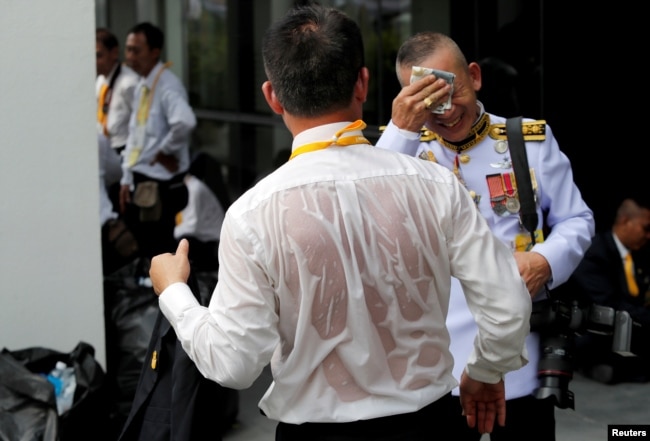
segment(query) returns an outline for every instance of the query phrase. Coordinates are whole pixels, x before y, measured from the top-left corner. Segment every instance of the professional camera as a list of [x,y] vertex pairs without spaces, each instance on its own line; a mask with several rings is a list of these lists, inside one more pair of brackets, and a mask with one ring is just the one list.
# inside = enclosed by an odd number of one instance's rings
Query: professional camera
[[569,383],[573,377],[575,349],[575,338],[585,333],[589,333],[612,336],[612,351],[624,354],[630,354],[632,321],[627,311],[616,311],[610,307],[592,304],[582,308],[577,300],[568,301],[551,299],[534,302],[530,321],[531,330],[540,334],[541,353],[538,369],[538,377],[540,384],[534,394],[537,399],[552,398],[556,407],[564,409],[569,407],[574,410],[574,394],[569,389]]

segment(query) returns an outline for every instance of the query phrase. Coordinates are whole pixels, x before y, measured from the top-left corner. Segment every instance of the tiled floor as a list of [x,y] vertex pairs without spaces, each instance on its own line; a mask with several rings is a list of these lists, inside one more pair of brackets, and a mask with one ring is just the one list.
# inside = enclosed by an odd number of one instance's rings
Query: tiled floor
[[[650,383],[622,383],[614,385],[605,385],[576,374],[568,387],[575,395],[575,409],[556,409],[557,441],[607,441],[607,424],[635,424],[650,425]],[[224,441],[273,441],[275,424],[259,413],[257,404],[271,380],[269,371],[265,370],[263,374],[251,388],[240,392],[240,408],[238,422],[235,428],[224,437]],[[484,436],[483,440],[490,439]]]

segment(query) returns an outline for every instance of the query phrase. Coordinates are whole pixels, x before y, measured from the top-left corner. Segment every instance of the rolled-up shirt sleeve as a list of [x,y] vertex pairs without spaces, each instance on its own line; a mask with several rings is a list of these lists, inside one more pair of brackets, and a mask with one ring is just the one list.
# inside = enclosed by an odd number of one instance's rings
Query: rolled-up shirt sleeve
[[225,250],[230,258],[220,264],[219,281],[207,308],[200,305],[186,284],[180,283],[171,285],[160,295],[159,302],[161,310],[175,330],[178,338],[185,350],[204,376],[226,387],[241,389],[249,388],[269,362],[279,342],[277,327],[278,316],[276,310],[274,293],[255,258],[256,254],[250,242],[244,239],[236,223],[227,216],[222,231],[224,235],[220,245],[220,257]]
[[162,95],[161,100],[167,116],[167,122],[169,126],[169,130],[161,142],[161,151],[166,154],[173,154],[186,148],[188,140],[197,123],[195,115],[185,96],[184,91],[180,91],[173,89],[168,89]]
[[[474,348],[467,362],[466,370],[470,377],[476,380],[488,383],[497,383],[505,373],[518,369],[528,363],[528,356],[524,343],[530,329],[529,323],[532,303],[525,284],[520,275],[513,255],[509,248],[495,237],[464,188],[456,181],[457,191],[462,194],[454,223],[453,240],[449,241],[452,266],[452,275],[460,280],[469,308],[478,326],[478,334],[474,342]],[[456,360],[458,364],[466,360]]]

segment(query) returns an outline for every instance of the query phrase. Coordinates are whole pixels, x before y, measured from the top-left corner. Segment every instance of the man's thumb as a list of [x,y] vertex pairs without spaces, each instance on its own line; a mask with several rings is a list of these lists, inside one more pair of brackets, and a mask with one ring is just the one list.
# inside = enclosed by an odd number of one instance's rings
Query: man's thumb
[[189,243],[187,239],[182,239],[179,243],[175,254],[177,255],[181,255],[187,257],[189,253]]

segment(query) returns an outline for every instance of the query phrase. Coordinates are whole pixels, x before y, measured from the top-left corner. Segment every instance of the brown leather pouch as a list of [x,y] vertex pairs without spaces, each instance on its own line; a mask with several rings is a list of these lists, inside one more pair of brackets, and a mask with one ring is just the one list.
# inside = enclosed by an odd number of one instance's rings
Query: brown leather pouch
[[135,190],[132,202],[140,208],[140,221],[143,222],[159,221],[162,210],[162,206],[159,194],[158,185],[157,181],[144,181],[137,184]]

